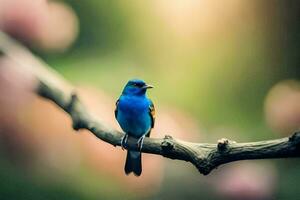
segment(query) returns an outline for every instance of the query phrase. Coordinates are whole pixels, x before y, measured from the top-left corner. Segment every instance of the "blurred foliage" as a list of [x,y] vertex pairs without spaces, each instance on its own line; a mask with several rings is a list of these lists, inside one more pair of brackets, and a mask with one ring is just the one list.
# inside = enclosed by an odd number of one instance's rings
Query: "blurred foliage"
[[[70,49],[64,53],[50,53],[34,48],[33,50],[69,80],[78,85],[90,85],[103,89],[117,99],[128,78],[139,77],[156,86],[150,94],[156,105],[158,112],[161,105],[167,105],[178,107],[192,114],[207,133],[206,137],[208,141],[214,141],[221,136],[241,141],[266,139],[280,136],[270,130],[265,123],[263,110],[265,97],[274,84],[286,79],[299,79],[300,73],[299,51],[300,47],[299,21],[300,17],[300,4],[296,1],[250,1],[242,3],[223,4],[203,2],[194,6],[186,5],[181,1],[163,3],[159,1],[147,2],[134,1],[84,0],[78,1],[64,0],[73,8],[79,19],[80,32],[78,38]],[[6,162],[0,164],[0,180],[13,180],[0,183],[1,193],[5,199],[65,199],[91,199],[124,198],[124,189],[120,186],[116,190],[102,193],[93,190],[88,194],[85,190],[94,184],[100,184],[109,189],[108,178],[99,183],[99,179],[89,180],[76,189],[53,183],[40,185],[21,169],[11,166]],[[184,186],[180,185],[183,178],[167,172],[161,191],[157,195],[157,199],[179,199],[185,197],[190,198],[203,196],[207,199],[216,199],[206,184],[195,179],[195,171],[183,175],[190,178]],[[296,186],[300,176],[298,162],[281,160],[278,168],[280,179],[276,196],[280,199],[295,199],[299,194]],[[83,170],[79,176],[84,176],[87,171]],[[126,193],[127,198],[135,198],[131,196]],[[193,4],[189,1],[185,4]]]
[[122,47],[128,36],[127,33],[128,26],[126,26],[127,22],[125,13],[119,6],[119,2],[110,1],[106,0],[102,1],[93,0],[83,1],[78,1],[66,0],[65,2],[71,5],[79,18],[80,22],[80,35],[78,39],[75,44],[73,49],[78,49],[81,51],[86,50],[90,52],[99,51],[103,54],[103,53],[116,51]]
[[[299,60],[296,55],[299,38],[297,26],[297,13],[297,6],[279,1],[269,9],[268,3],[256,2],[250,5],[251,11],[247,11],[244,25],[238,21],[236,25],[227,25],[234,30],[223,28],[220,33],[211,38],[205,34],[193,35],[195,45],[184,44],[185,40],[171,32],[151,7],[151,3],[140,3],[126,4],[119,2],[88,0],[90,1],[67,1],[74,9],[80,18],[80,35],[73,48],[66,54],[54,58],[48,55],[44,57],[48,62],[72,81],[88,83],[103,88],[117,97],[123,84],[131,77],[142,77],[157,86],[152,95],[156,101],[174,104],[190,111],[209,129],[225,125],[248,132],[244,135],[254,134],[251,138],[264,138],[266,131],[262,114],[264,98],[269,89],[279,80],[298,77],[300,73],[298,66]],[[251,12],[258,8],[257,16],[253,17]],[[233,12],[240,13],[239,11],[233,10]],[[265,8],[269,12],[263,12]]]

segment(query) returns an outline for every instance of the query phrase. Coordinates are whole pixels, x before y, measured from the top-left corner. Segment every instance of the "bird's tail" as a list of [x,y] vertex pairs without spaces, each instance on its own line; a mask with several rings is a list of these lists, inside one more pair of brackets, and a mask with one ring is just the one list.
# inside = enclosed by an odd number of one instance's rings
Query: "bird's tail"
[[141,156],[141,152],[135,151],[127,151],[127,155],[126,159],[125,168],[124,167],[125,172],[127,175],[131,173],[132,172],[135,174],[133,175],[139,176],[141,175],[142,169]]

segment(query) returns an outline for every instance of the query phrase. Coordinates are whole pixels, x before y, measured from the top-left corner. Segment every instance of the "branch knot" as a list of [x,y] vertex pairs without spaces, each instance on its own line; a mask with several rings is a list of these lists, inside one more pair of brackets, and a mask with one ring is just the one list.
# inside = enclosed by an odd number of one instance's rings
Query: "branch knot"
[[73,92],[72,91],[70,100],[69,102],[65,109],[65,111],[69,113],[72,119],[73,123],[73,128],[74,130],[78,130],[82,128],[86,128],[88,123],[88,121],[85,116],[81,113],[82,105],[79,100],[78,95],[75,93],[77,92]]
[[289,142],[291,142],[295,144],[298,149],[300,146],[300,131],[296,131],[293,135],[289,137]]
[[168,152],[172,150],[174,148],[174,144],[172,140],[173,140],[172,136],[168,135],[165,135],[165,136],[161,144],[162,149],[164,152]]
[[222,138],[218,140],[218,142],[217,146],[219,151],[224,151],[228,149],[229,141],[229,140],[225,138]]

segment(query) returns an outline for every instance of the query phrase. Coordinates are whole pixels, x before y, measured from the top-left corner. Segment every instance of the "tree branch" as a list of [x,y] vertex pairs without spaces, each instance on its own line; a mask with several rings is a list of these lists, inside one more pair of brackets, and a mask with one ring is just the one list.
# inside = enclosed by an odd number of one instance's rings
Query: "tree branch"
[[[194,143],[183,141],[167,136],[161,139],[153,138],[145,138],[143,147],[141,151],[145,153],[157,154],[172,159],[184,160],[192,163],[202,174],[206,175],[219,166],[234,161],[252,159],[285,158],[294,157],[300,157],[300,132],[296,132],[290,137],[273,140],[245,143],[238,143],[224,139],[219,140],[217,144]],[[22,46],[11,38],[0,32],[0,52],[9,57],[22,67],[30,71],[35,76],[38,81],[38,86],[35,91],[40,96],[46,99],[50,100],[71,116],[73,123],[73,129],[77,130],[82,129],[87,129],[98,138],[115,146],[119,146],[123,133],[106,127],[103,123],[89,113],[80,100],[72,88],[60,75],[53,71],[43,62],[34,56]],[[137,150],[136,139],[130,137],[128,148],[133,150]]]

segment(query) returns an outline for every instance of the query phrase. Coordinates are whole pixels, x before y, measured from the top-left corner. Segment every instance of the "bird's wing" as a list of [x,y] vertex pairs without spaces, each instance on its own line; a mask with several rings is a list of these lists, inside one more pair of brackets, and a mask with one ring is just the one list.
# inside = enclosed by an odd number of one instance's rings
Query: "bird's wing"
[[151,118],[151,128],[147,134],[146,133],[146,137],[150,137],[151,129],[154,128],[155,120],[155,108],[153,103],[150,99],[149,112],[149,114]]
[[154,128],[155,120],[155,109],[154,105],[152,101],[150,101],[149,110],[150,116],[152,121],[151,122],[151,128]]
[[117,119],[118,110],[119,98],[116,102],[115,107],[114,114],[115,112],[115,118]]

